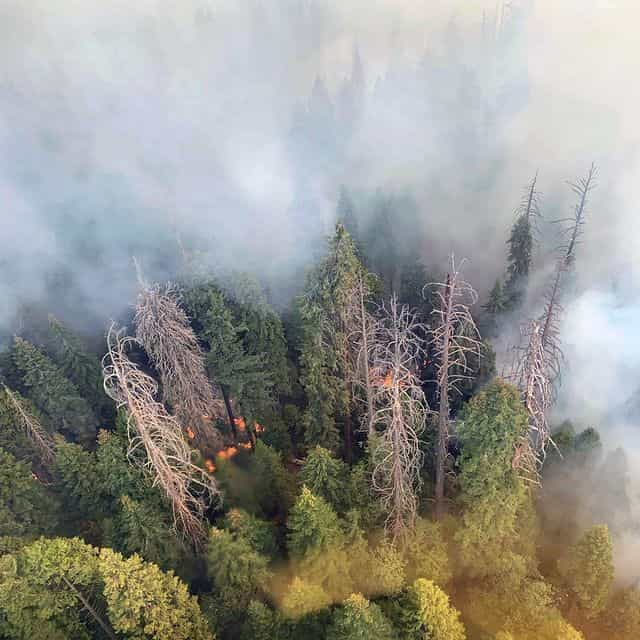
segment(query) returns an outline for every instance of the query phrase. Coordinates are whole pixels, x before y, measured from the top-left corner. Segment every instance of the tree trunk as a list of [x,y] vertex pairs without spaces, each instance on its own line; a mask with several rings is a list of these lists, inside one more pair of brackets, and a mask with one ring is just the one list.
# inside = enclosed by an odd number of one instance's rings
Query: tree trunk
[[435,492],[436,508],[435,513],[436,519],[440,519],[444,512],[444,492],[445,464],[447,455],[449,412],[449,405],[447,391],[445,387],[443,396],[441,393],[440,402],[438,424],[438,438],[436,454],[436,479]]
[[238,437],[234,414],[233,411],[230,400],[228,387],[225,385],[220,385],[221,390],[228,416],[229,424],[235,441],[238,442]]
[[78,597],[87,611],[103,630],[110,640],[117,640],[116,635],[115,634],[106,621],[104,621],[94,608],[91,605],[78,588],[69,581],[65,576],[61,576],[64,582]]
[[[344,416],[344,446],[345,450],[344,453],[345,461],[349,464],[351,464],[352,458],[351,415],[350,406],[347,406]],[[347,380],[346,385],[348,394],[350,387],[349,382]]]

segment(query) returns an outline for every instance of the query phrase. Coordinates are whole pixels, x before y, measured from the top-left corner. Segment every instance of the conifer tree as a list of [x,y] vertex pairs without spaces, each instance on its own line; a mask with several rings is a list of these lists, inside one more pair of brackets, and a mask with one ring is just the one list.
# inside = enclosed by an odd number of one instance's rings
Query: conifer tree
[[360,594],[352,594],[342,605],[334,611],[331,624],[327,634],[328,640],[367,640],[371,639],[382,640],[393,640],[395,636],[390,622],[386,618],[377,604],[370,602]]
[[349,345],[348,314],[349,306],[356,281],[362,269],[353,241],[342,224],[338,223],[329,244],[327,254],[309,277],[304,295],[299,301],[299,311],[301,319],[300,361],[301,367],[301,383],[307,396],[307,407],[303,418],[306,444],[310,446],[316,444],[335,451],[338,439],[335,420],[340,420],[343,428],[343,446],[345,458],[349,459],[351,454],[352,372],[352,361]]
[[340,512],[345,500],[345,486],[347,471],[346,465],[340,460],[333,457],[329,451],[317,445],[309,453],[301,469],[299,476],[300,482],[308,488],[314,495],[324,498],[336,511]]
[[54,426],[63,433],[69,435],[84,446],[91,447],[94,443],[96,432],[96,419],[87,401],[81,397],[77,388],[49,358],[38,349],[20,337],[15,337],[12,353],[13,360],[21,375],[21,381],[28,395],[40,410],[50,417]]
[[496,333],[498,322],[498,317],[508,309],[508,298],[503,287],[501,280],[497,279],[489,294],[487,301],[482,307],[488,318],[487,324],[489,329],[485,333],[492,336]]
[[577,606],[588,618],[592,618],[599,614],[607,604],[613,580],[613,555],[611,538],[607,525],[597,525],[586,531],[578,541],[570,547],[564,556],[558,562],[558,569],[573,597]]
[[348,190],[345,186],[341,186],[339,196],[336,212],[336,215],[338,222],[342,223],[345,229],[349,234],[357,246],[359,237],[358,230],[358,222],[356,217],[354,204],[351,196]]

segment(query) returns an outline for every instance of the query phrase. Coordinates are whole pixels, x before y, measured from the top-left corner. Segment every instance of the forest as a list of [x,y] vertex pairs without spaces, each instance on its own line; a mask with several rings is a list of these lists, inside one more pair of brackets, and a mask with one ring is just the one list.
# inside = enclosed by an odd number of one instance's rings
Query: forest
[[[548,130],[541,137],[576,154],[566,166],[530,141],[512,150],[518,118],[531,118],[524,34],[539,18],[530,2],[499,3],[467,22],[452,16],[416,62],[396,53],[398,39],[413,37],[411,11],[396,23],[384,72],[373,75],[379,45],[365,34],[386,27],[383,2],[376,18],[357,13],[363,47],[356,45],[347,15],[327,1],[239,2],[240,9],[188,2],[183,13],[154,14],[144,3],[125,17],[117,13],[45,16],[36,0],[31,11],[17,5],[6,13],[13,28],[31,42],[31,54],[14,67],[12,35],[2,47],[9,53],[0,89],[2,232],[0,250],[0,640],[632,640],[640,637],[640,520],[633,452],[638,401],[632,276],[622,277],[621,256],[634,255],[632,226],[624,226],[625,242],[613,237],[612,177],[621,166],[589,137],[590,157]],[[333,65],[331,53],[347,42],[337,82],[325,81],[318,69]],[[40,39],[39,21],[83,38]],[[606,310],[625,320],[603,325]]]

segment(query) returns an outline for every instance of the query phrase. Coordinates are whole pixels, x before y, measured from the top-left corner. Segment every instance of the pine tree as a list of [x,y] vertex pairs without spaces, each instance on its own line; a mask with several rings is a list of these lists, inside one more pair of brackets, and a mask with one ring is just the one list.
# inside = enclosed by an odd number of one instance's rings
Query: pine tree
[[326,609],[330,604],[331,600],[328,594],[323,590],[321,586],[306,582],[300,578],[296,577],[289,586],[282,600],[281,609],[283,613],[287,618],[298,619],[313,613]]
[[86,447],[90,447],[94,444],[96,432],[96,419],[87,401],[81,397],[77,388],[50,359],[34,346],[19,337],[15,337],[12,354],[13,360],[21,375],[21,381],[28,395],[40,410],[48,415],[57,429],[73,438]]
[[501,280],[497,279],[489,294],[488,300],[482,307],[487,316],[487,329],[484,333],[487,335],[495,336],[497,330],[498,320],[499,316],[506,311],[509,305],[508,299],[503,287]]
[[352,594],[342,605],[334,611],[331,625],[327,634],[328,640],[392,640],[396,637],[390,622],[386,618],[377,604],[370,602],[360,594]]
[[466,636],[465,629],[459,618],[459,612],[450,604],[448,595],[430,580],[418,579],[413,584],[402,596],[397,614],[396,623],[403,633],[402,637],[408,640],[419,640],[426,638],[433,640],[465,640]]
[[405,563],[408,580],[413,581],[419,578],[429,579],[439,585],[444,585],[452,579],[452,573],[449,563],[447,548],[442,532],[441,524],[420,518],[417,521],[402,550]]
[[345,501],[346,487],[347,466],[340,460],[332,456],[330,452],[320,446],[316,446],[309,453],[301,469],[299,476],[300,482],[308,488],[314,495],[324,498],[337,512],[341,511]]
[[336,212],[337,221],[342,224],[353,240],[357,246],[359,237],[358,230],[358,222],[355,213],[354,203],[348,190],[345,186],[341,186],[339,196]]
[[278,551],[277,535],[276,528],[272,522],[260,519],[249,513],[241,509],[231,509],[226,515],[223,524],[225,529],[232,533],[235,538],[244,540],[257,552],[269,558],[273,558]]
[[54,316],[49,314],[49,328],[50,338],[48,349],[54,362],[59,366],[65,376],[76,386],[80,393],[90,404],[96,414],[111,421],[114,417],[115,413],[113,404],[104,392],[101,365],[97,357],[92,354],[80,338]]
[[337,445],[336,419],[341,421],[344,435],[343,446],[345,457],[349,459],[351,452],[352,375],[351,369],[353,360],[350,356],[347,317],[353,290],[362,269],[353,241],[342,224],[338,223],[325,256],[309,278],[304,295],[299,301],[298,308],[301,320],[300,345],[301,383],[307,396],[307,408],[303,417],[306,444],[310,446],[317,444],[333,451]]
[[565,555],[558,562],[558,569],[573,597],[578,608],[589,618],[593,618],[603,610],[607,603],[614,576],[612,542],[607,525],[599,525],[587,530],[579,540],[569,548]]

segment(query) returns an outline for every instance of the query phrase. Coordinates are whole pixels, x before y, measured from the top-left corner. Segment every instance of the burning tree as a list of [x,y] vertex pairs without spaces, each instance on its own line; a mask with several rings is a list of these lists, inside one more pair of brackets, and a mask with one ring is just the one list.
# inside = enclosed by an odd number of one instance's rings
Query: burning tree
[[443,512],[445,471],[448,448],[450,413],[449,403],[452,395],[461,393],[459,386],[462,381],[471,379],[472,370],[467,361],[467,357],[473,353],[479,360],[481,352],[481,344],[480,335],[470,312],[470,307],[476,303],[477,295],[472,286],[463,280],[452,256],[450,270],[443,283],[434,283],[436,303],[432,313],[434,320],[430,333],[436,370],[437,393],[439,401],[438,424],[438,435],[436,449],[436,484],[435,488],[436,516],[440,517]]
[[206,373],[204,356],[184,310],[179,306],[180,298],[176,289],[169,283],[164,288],[157,284],[151,286],[144,284],[138,297],[135,316],[136,338],[148,354],[160,377],[163,398],[172,408],[179,422],[200,440],[211,443],[212,439],[219,443],[220,437],[214,429],[203,427],[203,419],[213,414],[213,390]]
[[373,388],[376,411],[374,419],[383,429],[376,441],[374,456],[373,486],[380,498],[383,507],[387,513],[386,526],[395,539],[402,537],[415,521],[417,505],[416,494],[420,484],[420,474],[422,455],[419,444],[419,436],[424,430],[427,408],[423,391],[417,373],[417,360],[423,349],[421,335],[424,328],[406,306],[399,306],[394,295],[387,307],[382,309],[383,317],[378,321],[375,354],[375,374]]
[[129,444],[128,457],[152,476],[155,484],[159,485],[172,506],[174,526],[198,547],[204,542],[206,533],[202,521],[207,508],[220,502],[221,496],[213,478],[192,462],[192,452],[175,417],[171,416],[162,404],[156,400],[158,384],[130,360],[127,354],[129,347],[137,342],[135,338],[125,336],[112,324],[107,335],[107,352],[103,360],[104,387],[106,392],[116,403],[118,407],[126,409]]

